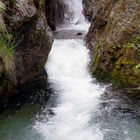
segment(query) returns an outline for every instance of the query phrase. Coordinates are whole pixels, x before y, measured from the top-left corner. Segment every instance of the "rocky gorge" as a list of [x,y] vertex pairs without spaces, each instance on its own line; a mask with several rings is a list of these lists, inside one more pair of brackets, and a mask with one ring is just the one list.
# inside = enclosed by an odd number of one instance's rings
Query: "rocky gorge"
[[[38,1],[34,0],[18,1],[4,0],[1,7],[1,39],[0,37],[1,45],[1,49],[0,58],[1,63],[0,70],[0,95],[3,99],[3,96],[11,96],[15,92],[16,88],[22,85],[29,85],[26,83],[33,83],[45,74],[44,70],[44,66],[46,62],[53,43],[53,38],[52,31],[56,30],[56,25],[64,20],[65,16],[68,12],[67,5],[61,0],[52,0],[54,1],[46,0],[47,1],[42,0]],[[99,81],[110,82],[117,86],[130,87],[139,87],[140,79],[139,81],[140,71],[139,67],[140,63],[139,55],[140,49],[140,38],[139,34],[140,22],[140,5],[139,1],[135,0],[131,1],[126,1],[118,0],[120,1],[105,0],[107,1],[102,0],[98,1],[94,0],[83,0],[83,12],[87,20],[91,21],[91,25],[87,34],[85,38],[87,46],[90,50],[91,56],[91,72]]]
[[140,96],[139,92],[140,58],[140,39],[139,35],[140,21],[140,4],[139,0],[50,0],[0,0],[0,140],[92,140],[139,140],[140,134]]
[[[42,77],[46,79],[47,77],[44,70],[44,66],[46,62],[53,43],[53,36],[52,31],[56,30],[56,25],[64,21],[65,15],[68,11],[66,4],[62,0],[46,1],[42,0],[38,1],[35,0],[19,1],[4,0],[1,9],[1,38],[0,38],[3,49],[1,46],[1,52],[0,59],[1,57],[0,76],[0,94],[1,98],[10,96],[14,94],[17,89],[23,85],[28,85],[28,83],[35,83],[36,80]],[[140,3],[136,0],[132,1],[116,1],[108,0],[106,1],[102,0],[98,1],[94,0],[83,0],[83,12],[85,16],[91,23],[89,30],[85,38],[87,46],[90,50],[91,56],[91,71],[93,75],[100,81],[113,83],[113,85],[124,87],[139,87],[139,78],[140,72],[139,67],[140,63],[139,54],[139,47],[140,43],[139,30],[140,21],[139,16],[139,7]],[[3,48],[7,45],[8,49]]]

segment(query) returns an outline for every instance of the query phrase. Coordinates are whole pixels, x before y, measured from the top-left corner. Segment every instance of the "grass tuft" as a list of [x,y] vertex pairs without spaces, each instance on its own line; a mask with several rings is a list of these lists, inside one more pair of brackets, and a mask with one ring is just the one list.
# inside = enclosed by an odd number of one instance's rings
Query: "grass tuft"
[[0,1],[0,57],[2,60],[4,64],[4,73],[9,75],[10,77],[13,73],[14,69],[14,49],[15,47],[11,40],[12,38],[12,36],[7,32],[5,24],[3,18],[3,13],[6,8],[4,4],[3,4],[1,0]]
[[14,50],[15,46],[13,44],[9,43],[8,42],[5,37],[5,36],[1,34],[0,37],[0,56],[2,59],[4,63],[5,67],[7,73],[9,73],[13,70],[14,62]]

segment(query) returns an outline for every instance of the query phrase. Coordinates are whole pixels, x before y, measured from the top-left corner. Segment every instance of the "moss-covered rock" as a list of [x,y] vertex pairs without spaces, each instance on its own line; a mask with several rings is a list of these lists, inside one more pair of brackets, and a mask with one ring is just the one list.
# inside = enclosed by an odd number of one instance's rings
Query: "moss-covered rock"
[[116,85],[123,86],[139,86],[140,84],[140,77],[139,79],[140,73],[139,67],[140,61],[140,7],[140,3],[136,0],[123,0],[125,1],[120,0],[116,1],[108,0],[101,0],[97,2],[96,2],[94,6],[95,7],[97,12],[96,13],[93,17],[92,23],[88,33],[86,37],[87,43],[88,48],[90,48],[93,60],[91,69],[93,74],[94,75],[99,79],[111,82]]

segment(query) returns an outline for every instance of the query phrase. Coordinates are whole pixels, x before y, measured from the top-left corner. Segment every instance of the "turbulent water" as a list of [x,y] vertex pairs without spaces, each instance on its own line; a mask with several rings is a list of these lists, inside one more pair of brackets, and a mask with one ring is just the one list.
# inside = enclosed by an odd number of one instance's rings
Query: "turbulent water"
[[89,58],[89,51],[86,49],[81,40],[76,40],[70,39],[72,40],[55,40],[52,51],[51,51],[48,62],[46,66],[47,71],[49,76],[49,82],[53,83],[54,89],[58,91],[58,103],[57,107],[53,108],[53,110],[55,115],[51,118],[49,118],[49,121],[45,123],[43,122],[36,122],[35,128],[44,136],[46,140],[57,140],[55,139],[64,140],[94,140],[101,139],[102,135],[100,133],[97,128],[93,130],[89,127],[89,123],[91,119],[91,114],[97,110],[100,96],[103,93],[104,89],[99,86],[99,85],[95,83],[89,74],[88,70]]
[[67,6],[68,13],[67,11],[66,18],[72,19],[70,20],[74,23],[81,23],[85,22],[85,19],[82,13],[83,9],[82,2],[82,0],[64,0],[64,2]]
[[[52,109],[54,116],[48,117],[48,115],[43,117],[43,120],[49,120],[45,122],[37,121],[34,127],[37,131],[39,133],[43,136],[44,140],[85,140],[102,139],[103,136],[98,127],[91,129],[90,125],[91,115],[97,110],[99,102],[99,98],[103,92],[105,88],[102,88],[97,84],[95,82],[91,77],[88,70],[89,61],[90,61],[89,51],[85,46],[83,41],[79,39],[62,39],[54,41],[53,47],[49,56],[48,63],[47,61],[46,68],[50,83],[52,83],[54,89],[58,95],[58,101],[57,106]],[[77,30],[82,31],[82,30],[86,31],[87,24],[84,20],[84,16],[82,14],[82,1],[80,0],[77,1],[73,0],[70,1],[68,0],[64,2],[69,6],[69,9],[72,15],[71,17],[74,22],[71,23],[68,30]],[[61,27],[60,31],[61,30],[67,30],[68,28]],[[75,21],[78,22],[78,25],[74,25]],[[83,28],[79,28],[79,25],[83,26]]]

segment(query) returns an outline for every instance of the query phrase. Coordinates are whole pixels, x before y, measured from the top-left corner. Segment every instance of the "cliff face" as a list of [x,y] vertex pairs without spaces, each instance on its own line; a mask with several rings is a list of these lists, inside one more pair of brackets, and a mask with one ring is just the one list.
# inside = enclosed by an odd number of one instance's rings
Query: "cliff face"
[[[39,0],[26,0],[24,1],[20,0],[16,1],[10,0],[5,0],[2,2],[6,5],[6,9],[4,13],[3,12],[4,21],[6,28],[7,31],[11,41],[14,46],[13,53],[13,62],[12,69],[13,73],[7,74],[1,69],[5,69],[5,64],[2,57],[0,66],[1,72],[0,83],[1,81],[0,90],[0,95],[4,94],[10,90],[11,90],[11,88],[35,79],[35,78],[41,74],[44,69],[45,64],[53,42],[53,37],[50,29],[47,22],[45,14],[45,1],[43,0],[37,1]],[[8,45],[8,41],[6,41],[7,43]],[[11,69],[8,70],[11,71]]]
[[63,21],[65,14],[65,7],[64,0],[45,0],[46,15],[47,21],[48,21],[48,25],[50,26],[52,30],[55,30],[56,28],[56,24],[57,24]]
[[88,48],[91,50],[92,58],[92,64],[91,69],[93,74],[97,79],[101,80],[110,81],[116,85],[127,86],[140,86],[140,77],[139,79],[140,73],[140,2],[137,0],[119,0],[115,1],[109,0],[98,0],[100,1],[95,1],[94,6],[94,11],[91,26],[87,35],[86,38]]

